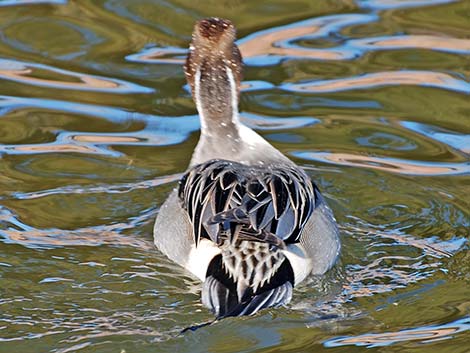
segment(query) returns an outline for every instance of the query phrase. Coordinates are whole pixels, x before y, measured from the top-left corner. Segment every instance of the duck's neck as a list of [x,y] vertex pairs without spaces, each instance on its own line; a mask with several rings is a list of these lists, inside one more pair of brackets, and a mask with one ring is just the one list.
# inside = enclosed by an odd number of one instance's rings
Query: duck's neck
[[193,92],[194,98],[200,118],[201,124],[201,138],[212,140],[224,140],[228,142],[239,139],[238,87],[232,69],[227,65],[225,60],[221,58],[217,59],[204,61],[196,70],[194,78],[194,87]]

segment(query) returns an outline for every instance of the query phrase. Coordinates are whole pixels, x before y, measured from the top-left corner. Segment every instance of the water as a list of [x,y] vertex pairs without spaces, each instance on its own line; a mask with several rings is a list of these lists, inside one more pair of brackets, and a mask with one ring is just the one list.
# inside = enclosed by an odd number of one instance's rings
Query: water
[[[469,249],[470,139],[470,2],[445,0],[269,1],[182,1],[0,0],[0,352],[326,352],[362,352],[368,348],[381,352],[470,352],[470,253]],[[243,120],[300,165],[315,179],[338,217],[344,249],[339,264],[323,278],[313,278],[295,291],[293,302],[285,308],[264,311],[254,317],[232,318],[179,336],[183,328],[213,319],[200,302],[200,284],[157,252],[152,244],[152,225],[158,209],[186,167],[198,137],[199,122],[181,69],[194,20],[208,16],[230,17],[239,28],[239,43],[246,62],[241,108]]]

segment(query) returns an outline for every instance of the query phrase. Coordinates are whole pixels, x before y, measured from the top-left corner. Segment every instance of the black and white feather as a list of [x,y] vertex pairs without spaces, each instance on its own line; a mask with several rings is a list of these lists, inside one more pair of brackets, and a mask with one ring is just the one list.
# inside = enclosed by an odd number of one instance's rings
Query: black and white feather
[[179,194],[183,207],[187,210],[194,232],[194,240],[197,245],[201,238],[207,238],[220,245],[225,235],[230,235],[232,242],[238,239],[263,241],[280,247],[284,243],[293,243],[298,242],[303,228],[315,208],[315,187],[306,174],[299,168],[283,165],[279,168],[275,165],[268,167],[247,166],[236,162],[221,160],[212,160],[193,167],[185,175],[180,182]]
[[182,206],[186,210],[193,229],[194,241],[196,245],[204,238],[212,241],[220,247],[221,253],[209,266],[203,291],[203,302],[214,310],[219,317],[252,314],[262,308],[284,304],[290,300],[294,281],[292,267],[283,252],[287,244],[298,243],[304,227],[315,207],[316,201],[315,187],[307,176],[301,169],[289,165],[262,167],[248,166],[235,162],[223,160],[212,160],[193,167],[187,172],[180,182],[178,193]]

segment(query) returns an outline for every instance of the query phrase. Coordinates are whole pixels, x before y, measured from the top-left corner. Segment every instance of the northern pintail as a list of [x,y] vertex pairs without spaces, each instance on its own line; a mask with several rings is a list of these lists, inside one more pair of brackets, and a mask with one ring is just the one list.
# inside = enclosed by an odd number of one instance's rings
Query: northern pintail
[[319,190],[306,173],[254,131],[240,122],[238,108],[242,75],[242,57],[235,43],[236,29],[229,20],[210,18],[196,22],[185,66],[185,73],[201,120],[201,135],[192,157],[188,170],[160,209],[154,228],[154,240],[156,245],[167,257],[184,267],[203,281],[202,303],[213,311],[217,318],[253,314],[263,308],[283,305],[291,300],[293,287],[301,282],[310,274],[324,274],[335,262],[341,249],[336,222]]

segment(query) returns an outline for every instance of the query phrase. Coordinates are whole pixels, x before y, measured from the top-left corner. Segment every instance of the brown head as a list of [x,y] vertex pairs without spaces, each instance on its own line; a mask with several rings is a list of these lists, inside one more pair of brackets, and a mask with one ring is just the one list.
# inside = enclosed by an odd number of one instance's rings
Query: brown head
[[242,78],[242,58],[239,50],[235,43],[236,37],[236,30],[231,21],[225,19],[215,18],[206,18],[195,23],[190,46],[190,50],[184,67],[187,80],[190,85],[194,93],[194,82],[196,73],[198,68],[205,70],[209,67],[215,71],[225,71],[225,67],[229,67],[232,71],[238,87]]
[[197,22],[194,28],[189,52],[185,66],[185,73],[188,82],[201,119],[202,132],[211,135],[214,130],[222,126],[232,130],[236,130],[238,121],[238,100],[240,92],[240,84],[242,77],[242,58],[239,50],[235,43],[236,35],[236,30],[233,24],[228,20],[217,18],[209,18]]

